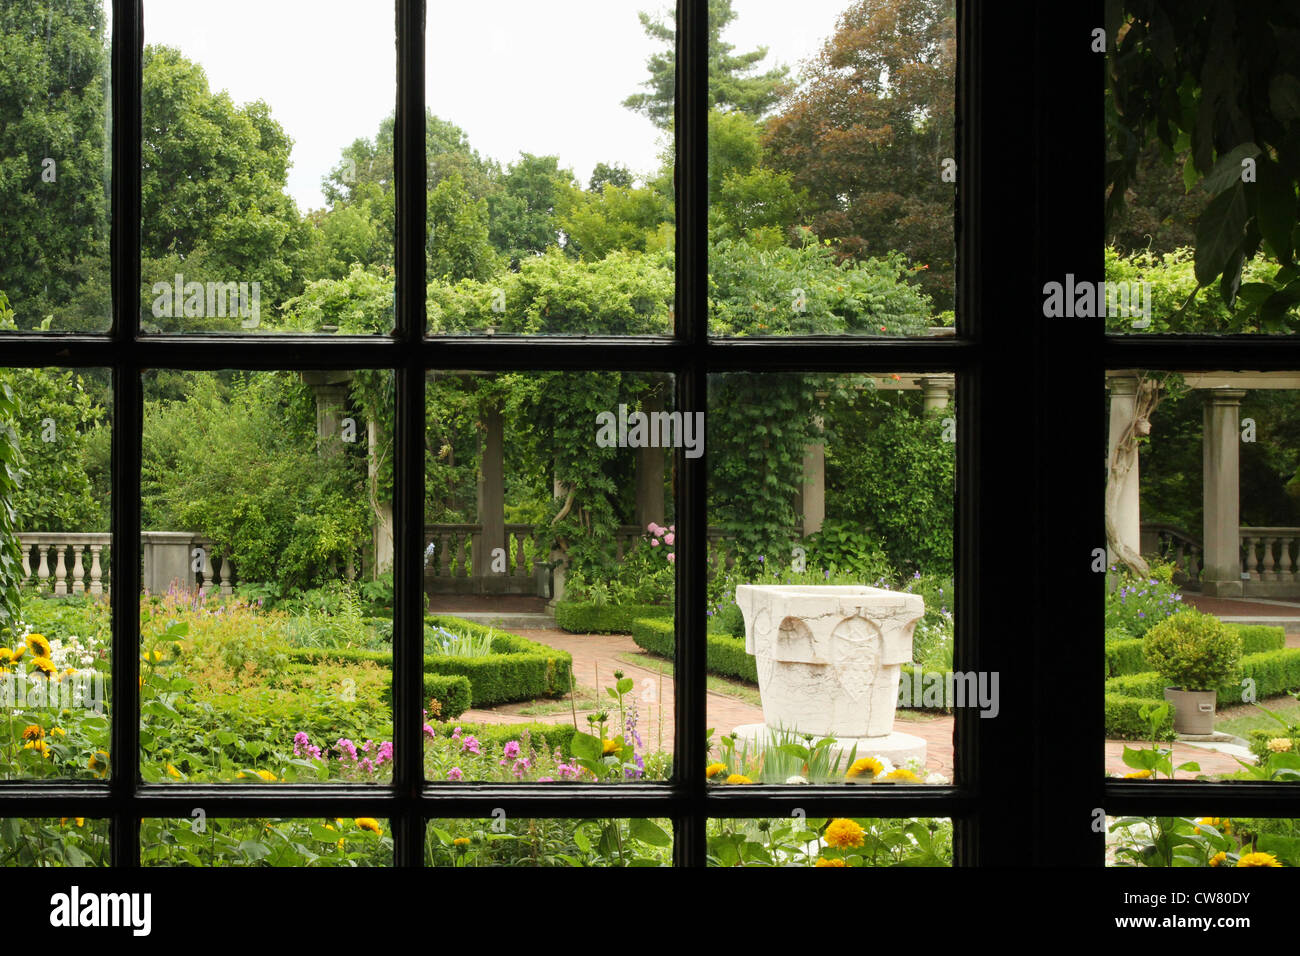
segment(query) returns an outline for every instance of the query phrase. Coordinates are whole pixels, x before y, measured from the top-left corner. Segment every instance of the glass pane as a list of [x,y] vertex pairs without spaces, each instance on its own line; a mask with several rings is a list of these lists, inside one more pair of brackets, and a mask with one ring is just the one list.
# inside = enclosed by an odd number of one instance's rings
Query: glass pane
[[0,13],[0,43],[6,68],[0,90],[0,221],[5,224],[0,239],[0,333],[7,329],[97,332],[109,329],[112,314],[109,266],[109,227],[111,171],[110,95],[110,19],[104,4],[95,0],[78,0],[72,3],[6,3]]
[[1300,689],[1300,510],[1293,492],[1297,485],[1296,435],[1300,433],[1300,374],[1289,372],[1158,372],[1114,370],[1106,378],[1110,443],[1106,506],[1112,528],[1105,569],[1106,765],[1108,774],[1126,778],[1300,781],[1300,707],[1292,694]]
[[[953,780],[953,707],[966,706],[997,714],[998,675],[954,672],[953,527],[956,428],[953,375],[727,374],[710,378],[709,530],[711,563],[708,601],[709,726],[715,729],[707,775],[718,786],[758,783],[947,783]],[[663,654],[663,649],[637,639],[649,653]]]
[[952,335],[955,304],[955,5],[948,0],[931,0],[899,6],[824,0],[803,4],[793,20],[784,6],[756,0],[711,5],[709,147],[712,335],[725,336],[844,334],[889,337]]
[[810,818],[798,807],[790,817],[763,819],[711,819],[707,826],[709,867],[853,867],[901,866],[946,867],[952,865],[952,822],[946,819],[924,819]]
[[426,867],[576,867],[671,866],[673,827],[669,819],[508,819],[503,810],[488,819],[433,819],[426,826]]
[[[489,4],[430,7],[427,62],[428,230],[428,329],[431,334],[671,334],[673,327],[674,202],[672,132],[675,87],[671,19],[639,21],[643,4],[629,0],[579,0],[565,4],[562,17],[553,9],[520,0],[499,0]],[[520,96],[541,82],[549,92],[544,97]]]
[[110,865],[109,837],[109,820],[79,817],[45,818],[0,818],[0,866],[25,867],[106,867]]
[[[1107,290],[1080,290],[1078,301],[1067,291],[1064,315],[1105,317],[1107,331],[1119,334],[1291,334],[1300,326],[1297,264],[1296,168],[1290,158],[1291,144],[1299,128],[1289,92],[1295,81],[1293,64],[1276,45],[1275,35],[1293,27],[1293,13],[1284,4],[1226,26],[1220,14],[1181,5],[1169,10],[1129,6],[1112,8],[1116,18],[1107,24],[1105,108],[1106,177],[1105,206]],[[1249,62],[1249,70],[1226,65]]]
[[141,641],[142,773],[150,782],[389,782],[392,773],[391,722],[392,618],[391,482],[392,382],[391,372],[162,372],[145,375],[142,525],[145,532]]
[[1107,866],[1183,867],[1300,867],[1300,819],[1206,817],[1185,818],[1163,817],[1107,817]]
[[140,838],[142,865],[148,866],[275,867],[371,867],[392,865],[393,845],[389,820],[362,817],[316,820],[285,818],[236,819],[208,818],[199,810],[190,819],[147,819],[142,822]]
[[[152,332],[311,332],[357,334],[388,333],[393,328],[395,39],[392,12],[360,15],[356,4],[342,0],[292,0],[271,4],[232,0],[214,17],[211,5],[193,0],[146,0],[143,85],[142,328]],[[310,57],[285,57],[286,36]]]
[[684,416],[673,409],[672,378],[650,374],[545,372],[499,374],[432,372],[427,382],[425,581],[429,612],[425,625],[426,779],[433,781],[665,780],[671,775],[673,682],[638,653],[637,623],[672,625],[675,549],[672,446],[702,450],[702,414]]
[[0,368],[0,779],[101,779],[108,776],[111,643],[108,598],[112,571],[110,523],[111,377],[106,369]]

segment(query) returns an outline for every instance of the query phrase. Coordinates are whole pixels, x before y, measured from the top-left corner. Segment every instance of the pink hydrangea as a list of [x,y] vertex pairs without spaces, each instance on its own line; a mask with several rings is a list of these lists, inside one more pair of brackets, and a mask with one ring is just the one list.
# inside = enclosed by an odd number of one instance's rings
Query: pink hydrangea
[[664,536],[664,540],[665,544],[669,545],[673,545],[675,540],[675,534],[670,533]]
[[675,553],[671,553],[671,552],[666,555],[667,559],[670,563],[675,563]]

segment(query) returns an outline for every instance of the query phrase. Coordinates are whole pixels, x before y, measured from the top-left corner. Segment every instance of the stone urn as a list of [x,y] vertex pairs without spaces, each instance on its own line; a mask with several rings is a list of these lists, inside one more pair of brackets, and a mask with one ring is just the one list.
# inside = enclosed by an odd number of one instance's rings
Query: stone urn
[[902,664],[911,661],[913,632],[925,609],[921,595],[863,586],[738,585],[735,598],[744,618],[746,651],[755,656],[765,724],[736,728],[743,738],[767,738],[774,729],[837,739],[837,748],[846,754],[855,743],[859,756],[885,756],[898,763],[914,756],[924,761],[925,743],[920,738],[893,731]]

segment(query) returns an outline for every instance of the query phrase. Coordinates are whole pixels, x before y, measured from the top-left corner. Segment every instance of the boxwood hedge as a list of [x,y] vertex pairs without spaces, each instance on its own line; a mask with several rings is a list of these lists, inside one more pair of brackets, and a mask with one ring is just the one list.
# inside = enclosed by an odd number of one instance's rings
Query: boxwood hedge
[[602,633],[632,633],[633,621],[643,618],[673,618],[673,607],[653,605],[598,605],[587,602],[560,602],[555,608],[556,626],[568,632],[589,634]]
[[[756,684],[758,680],[755,659],[745,651],[744,639],[716,633],[707,633],[706,668],[710,673],[722,676],[736,678]],[[671,618],[656,617],[639,619],[632,622],[631,635],[638,646],[653,654],[672,660],[675,646],[674,623]]]

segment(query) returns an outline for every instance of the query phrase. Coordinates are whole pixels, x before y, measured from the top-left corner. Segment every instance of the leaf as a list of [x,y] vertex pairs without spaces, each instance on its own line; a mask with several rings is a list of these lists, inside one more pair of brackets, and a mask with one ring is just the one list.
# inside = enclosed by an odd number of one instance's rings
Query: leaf
[[1241,182],[1242,160],[1259,156],[1261,149],[1252,142],[1245,142],[1235,147],[1226,154],[1222,154],[1202,183],[1203,187],[1213,195],[1217,195],[1237,182]]
[[1290,265],[1293,253],[1292,233],[1296,226],[1296,199],[1294,182],[1276,163],[1266,159],[1258,163],[1256,188],[1258,194],[1256,219],[1263,239],[1269,243],[1281,263]]
[[1197,280],[1203,285],[1209,285],[1223,272],[1231,256],[1241,242],[1248,214],[1243,185],[1239,183],[1214,198],[1199,218],[1196,227],[1195,272]]
[[630,835],[635,839],[653,846],[665,847],[671,845],[671,836],[652,821],[647,819],[633,818],[630,822]]
[[581,732],[574,732],[570,746],[571,752],[575,757],[591,761],[598,761],[602,755],[602,742],[594,736]]

